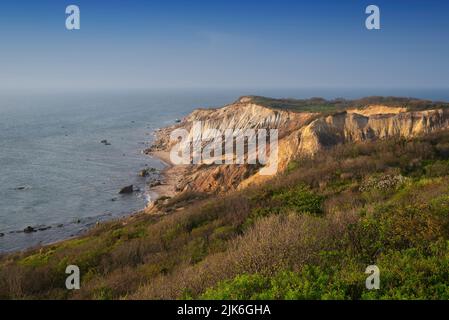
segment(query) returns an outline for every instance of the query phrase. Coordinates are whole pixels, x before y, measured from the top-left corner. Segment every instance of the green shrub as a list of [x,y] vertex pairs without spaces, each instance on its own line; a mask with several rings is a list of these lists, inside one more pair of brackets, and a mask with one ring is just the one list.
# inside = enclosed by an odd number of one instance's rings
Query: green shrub
[[306,300],[317,299],[345,299],[345,292],[339,287],[335,285],[331,285],[330,276],[318,268],[310,266],[306,266],[300,273],[285,271],[279,273],[272,277],[268,277],[257,274],[249,275],[240,275],[232,280],[222,282],[215,288],[207,290],[201,297],[202,299],[217,300]]
[[293,188],[284,189],[278,192],[273,195],[272,199],[279,203],[280,207],[291,209],[298,212],[303,213],[319,214],[322,213],[322,206],[324,197],[312,191],[311,191],[309,187],[303,184],[299,184]]
[[430,164],[425,167],[425,171],[427,176],[432,178],[435,177],[440,177],[449,175],[449,161],[445,160],[447,161],[436,161]]
[[259,274],[240,275],[231,280],[220,282],[216,287],[208,289],[200,298],[213,300],[292,299],[296,300],[305,299],[449,299],[449,242],[437,242],[429,248],[429,252],[415,249],[410,249],[403,251],[390,251],[380,256],[375,263],[380,268],[380,290],[368,290],[365,286],[366,276],[363,265],[355,266],[350,263],[344,263],[325,269],[315,266],[304,266],[300,272],[282,271],[271,277],[263,276]]

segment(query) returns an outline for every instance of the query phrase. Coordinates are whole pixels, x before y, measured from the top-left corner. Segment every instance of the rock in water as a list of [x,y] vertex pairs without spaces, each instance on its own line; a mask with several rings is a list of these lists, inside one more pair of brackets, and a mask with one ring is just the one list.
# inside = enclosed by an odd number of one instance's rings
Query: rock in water
[[0,237],[3,237],[4,235],[4,233],[0,233]]
[[147,177],[148,176],[152,173],[154,173],[158,170],[157,169],[152,167],[149,167],[144,169],[139,172],[139,176],[143,177]]
[[149,174],[149,173],[148,169],[144,169],[139,172],[139,176],[143,177],[147,177]]
[[111,144],[112,143],[108,142],[109,141],[105,139],[103,140],[102,140],[99,142],[107,146],[110,146]]
[[129,194],[134,192],[134,186],[132,185],[128,186],[127,186],[121,189],[119,193],[120,194]]
[[24,233],[32,233],[36,232],[35,228],[34,228],[30,226],[29,226],[24,229]]
[[30,189],[30,187],[28,186],[18,186],[20,187],[16,187],[15,190],[20,191],[22,191]]
[[150,188],[157,186],[163,185],[161,184],[163,183],[159,180],[157,180],[155,181],[151,183],[150,183],[149,187],[150,185]]

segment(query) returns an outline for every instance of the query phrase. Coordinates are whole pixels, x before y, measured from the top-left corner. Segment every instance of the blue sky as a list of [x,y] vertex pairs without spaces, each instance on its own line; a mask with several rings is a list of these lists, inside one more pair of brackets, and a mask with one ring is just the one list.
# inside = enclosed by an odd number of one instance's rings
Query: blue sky
[[[439,0],[416,1],[412,0],[368,1],[347,0],[287,1],[241,1],[227,0],[204,1],[84,0],[1,0],[0,5],[0,90],[51,89],[211,88],[444,88],[449,87],[449,1]],[[381,10],[381,31],[369,31],[364,28],[365,9],[368,4],[377,4]],[[65,7],[70,4],[79,5],[81,12],[81,31],[67,31],[65,27]]]

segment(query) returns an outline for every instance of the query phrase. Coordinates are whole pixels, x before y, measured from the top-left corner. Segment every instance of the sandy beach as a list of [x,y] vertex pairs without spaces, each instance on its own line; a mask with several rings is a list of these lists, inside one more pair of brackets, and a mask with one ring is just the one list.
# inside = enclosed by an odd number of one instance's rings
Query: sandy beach
[[149,156],[160,160],[165,163],[166,167],[161,173],[162,177],[162,184],[157,186],[152,187],[150,190],[153,194],[152,199],[154,201],[161,197],[172,197],[176,195],[178,191],[177,186],[182,178],[186,172],[188,166],[182,165],[175,165],[171,162],[170,157],[170,152],[166,151],[154,151],[150,153],[149,152]]

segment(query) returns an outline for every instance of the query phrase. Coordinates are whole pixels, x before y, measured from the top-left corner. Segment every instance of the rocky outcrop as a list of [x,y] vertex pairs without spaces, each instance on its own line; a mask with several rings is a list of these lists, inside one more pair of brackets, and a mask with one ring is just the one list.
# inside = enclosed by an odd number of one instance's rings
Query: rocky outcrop
[[[209,129],[217,129],[223,131],[227,129],[278,129],[279,133],[278,147],[278,170],[283,170],[294,157],[312,157],[323,148],[328,148],[341,143],[391,138],[396,137],[412,138],[420,134],[426,134],[437,130],[449,128],[449,116],[448,109],[435,109],[419,111],[408,111],[405,106],[389,106],[377,104],[368,105],[361,108],[349,108],[326,115],[316,112],[293,111],[280,108],[269,107],[255,103],[252,97],[243,97],[234,103],[218,109],[197,109],[179,123],[159,131],[155,142],[148,152],[157,151],[169,151],[175,142],[170,142],[169,136],[172,131],[179,128],[185,129],[191,133],[194,121],[201,121],[203,132]],[[269,178],[258,173],[258,167],[253,165],[202,165],[189,165],[177,187],[178,191],[222,192],[237,188],[242,188]]]
[[130,194],[134,192],[134,186],[132,185],[128,185],[130,186],[123,187],[119,192],[119,194]]
[[38,231],[34,228],[30,226],[26,227],[23,231],[25,233],[33,233]]

